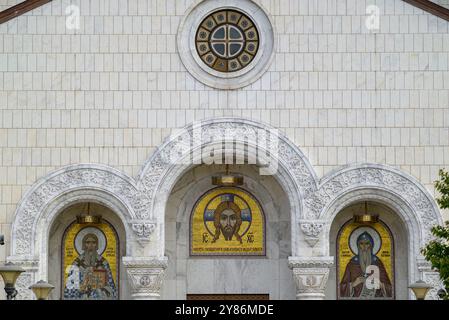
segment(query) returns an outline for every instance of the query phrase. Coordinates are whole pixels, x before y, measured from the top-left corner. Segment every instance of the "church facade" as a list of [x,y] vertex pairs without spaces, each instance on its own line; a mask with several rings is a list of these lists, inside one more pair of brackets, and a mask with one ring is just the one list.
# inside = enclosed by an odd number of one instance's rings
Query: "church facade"
[[[27,270],[17,279],[18,299],[34,299],[29,286],[42,279],[55,286],[49,299],[215,299],[252,297],[262,299],[415,299],[408,286],[420,279],[433,286],[426,298],[435,300],[442,283],[420,251],[432,239],[431,228],[448,220],[448,213],[438,208],[433,184],[440,169],[449,166],[449,3],[439,0],[433,13],[411,1],[291,0],[55,0],[30,6],[28,11],[12,18],[0,11],[0,232],[5,235],[5,245],[0,247],[0,262],[12,262]],[[3,11],[21,1],[13,1],[0,6]]]

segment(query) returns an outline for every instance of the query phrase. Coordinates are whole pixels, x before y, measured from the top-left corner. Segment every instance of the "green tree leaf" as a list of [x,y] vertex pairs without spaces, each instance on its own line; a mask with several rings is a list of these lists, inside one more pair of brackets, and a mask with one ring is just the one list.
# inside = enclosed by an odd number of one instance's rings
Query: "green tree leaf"
[[[440,277],[445,287],[446,293],[443,299],[445,300],[449,300],[448,291],[449,293],[449,222],[447,221],[444,226],[437,225],[432,228],[432,233],[436,239],[431,241],[422,249],[422,253],[427,261],[429,261],[434,269],[439,272]],[[449,172],[442,169],[439,172],[440,179],[435,182],[435,188],[440,193],[440,197],[436,199],[441,209],[445,209],[449,208]]]

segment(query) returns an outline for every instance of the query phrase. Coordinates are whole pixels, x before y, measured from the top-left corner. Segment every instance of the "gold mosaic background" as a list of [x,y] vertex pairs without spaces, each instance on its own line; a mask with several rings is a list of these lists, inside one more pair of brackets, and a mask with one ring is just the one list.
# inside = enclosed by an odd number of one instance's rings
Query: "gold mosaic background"
[[[203,195],[194,208],[191,223],[191,255],[265,255],[265,229],[264,216],[261,208],[257,201],[253,196],[241,189],[237,188],[227,188],[223,187],[214,189]],[[204,223],[204,213],[206,209],[213,210],[221,203],[221,195],[225,194],[235,194],[234,202],[239,206],[241,210],[249,208],[252,214],[252,221],[249,229],[246,234],[242,237],[243,242],[242,244],[233,237],[231,241],[226,241],[222,235],[215,243],[211,243],[213,236],[208,230],[207,225],[210,230],[215,230],[212,221]],[[243,221],[239,234],[242,234],[250,223]],[[203,243],[203,235],[207,235],[209,242]],[[248,241],[250,235],[252,235],[253,242]]]
[[[380,250],[376,255],[382,262],[384,265],[391,283],[394,284],[393,257],[393,242],[389,231],[383,223],[379,222],[369,225],[379,233],[382,243]],[[361,226],[367,226],[357,223],[348,223],[343,228],[340,234],[337,251],[338,249],[339,268],[338,273],[339,271],[338,283],[340,283],[344,275],[346,267],[348,263],[354,255],[351,250],[349,244],[349,238],[352,232],[357,228]]]
[[78,232],[85,228],[90,227],[97,228],[103,232],[106,238],[106,248],[102,255],[102,257],[106,259],[109,264],[116,287],[118,287],[117,275],[118,267],[118,249],[117,236],[115,231],[108,223],[90,224],[81,224],[73,223],[66,232],[63,245],[63,276],[62,287],[65,287],[68,274],[67,271],[74,261],[79,255],[76,250],[75,245],[75,239]]

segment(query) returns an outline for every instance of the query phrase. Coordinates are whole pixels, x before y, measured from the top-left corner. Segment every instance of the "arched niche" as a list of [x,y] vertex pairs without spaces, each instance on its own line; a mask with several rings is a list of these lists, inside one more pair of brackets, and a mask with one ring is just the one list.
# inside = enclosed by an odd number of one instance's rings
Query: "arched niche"
[[[263,123],[241,118],[218,118],[194,123],[174,132],[149,156],[136,180],[109,166],[90,164],[82,164],[65,167],[43,177],[32,186],[18,205],[11,228],[11,254],[7,259],[24,267],[27,271],[20,276],[17,283],[20,298],[31,299],[32,295],[28,287],[39,279],[48,280],[48,244],[50,228],[59,214],[71,205],[87,201],[96,202],[110,209],[120,218],[126,233],[126,254],[130,257],[149,257],[158,261],[163,269],[165,264],[166,228],[165,224],[170,203],[169,198],[175,195],[181,180],[201,162],[201,149],[221,149],[225,143],[233,143],[233,149],[224,151],[224,157],[249,160],[253,163],[276,163],[276,169],[271,175],[252,177],[256,184],[263,185],[265,179],[276,181],[285,194],[288,205],[284,214],[289,216],[290,230],[291,266],[295,274],[299,275],[298,283],[307,285],[310,277],[298,269],[331,265],[330,246],[330,229],[336,215],[348,205],[365,199],[386,205],[394,210],[405,226],[409,238],[407,246],[409,261],[408,275],[410,283],[422,278],[437,284],[439,279],[420,254],[419,249],[432,238],[431,229],[435,224],[442,224],[442,217],[432,196],[414,177],[392,167],[376,164],[354,164],[339,168],[319,180],[307,158],[297,146],[275,128]],[[151,289],[139,287],[139,271],[131,270],[137,290]],[[144,269],[140,261],[129,262],[130,268]],[[162,282],[163,272],[160,271],[155,291]]]
[[244,184],[241,188],[250,193],[257,199],[263,210],[266,220],[266,256],[213,256],[209,257],[201,256],[190,256],[189,251],[190,220],[191,214],[197,200],[205,193],[215,187],[211,183],[211,176],[225,171],[224,165],[202,165],[194,168],[185,173],[177,182],[169,196],[166,208],[165,241],[165,253],[169,260],[163,292],[163,297],[181,299],[185,299],[187,294],[269,294],[271,299],[295,299],[295,289],[291,271],[288,268],[288,258],[291,254],[291,222],[289,201],[287,195],[279,183],[271,176],[260,176],[256,166],[246,165],[230,165],[231,172],[241,174],[244,178]]
[[[400,216],[394,209],[391,204],[389,206],[386,201],[374,201],[367,196],[366,199],[366,213],[374,215],[378,215],[380,220],[390,231],[393,242],[393,272],[394,298],[400,300],[409,299],[409,269],[410,265],[409,252],[409,237],[407,228]],[[329,246],[331,255],[335,257],[336,262],[338,258],[338,248],[337,243],[339,234],[347,223],[351,221],[355,214],[365,214],[365,201],[356,201],[341,209],[335,217],[331,226],[329,236],[330,242]],[[336,263],[330,271],[327,289],[326,290],[326,299],[333,300],[337,298],[337,290],[338,264]]]
[[[318,190],[305,200],[306,206],[311,210],[319,213],[319,221],[317,221],[321,235],[320,240],[315,247],[316,251],[325,256],[331,255],[332,248],[331,243],[336,236],[330,232],[336,218],[343,209],[355,203],[369,201],[384,205],[394,212],[394,216],[403,226],[402,230],[406,231],[407,243],[397,249],[407,252],[407,285],[421,279],[433,284],[435,288],[429,293],[428,297],[436,300],[436,291],[441,285],[436,272],[431,269],[430,265],[421,254],[421,250],[433,237],[431,231],[433,226],[442,224],[442,217],[432,195],[412,176],[400,170],[385,165],[375,164],[353,164],[335,170],[324,177],[320,182]],[[412,292],[408,291],[408,298],[413,298]],[[331,296],[335,295],[334,291],[326,291]]]
[[[63,255],[64,237],[66,236],[68,228],[74,223],[76,223],[76,217],[86,213],[87,202],[79,202],[68,207],[58,214],[50,229],[50,234],[48,244],[48,282],[55,286],[55,290],[53,290],[49,298],[52,299],[61,299],[64,278],[62,265],[63,261]],[[117,254],[118,262],[118,281],[114,284],[119,287],[119,298],[123,299],[128,297],[127,281],[119,281],[126,278],[126,272],[121,263],[121,258],[126,255],[126,234],[125,227],[117,214],[108,207],[97,202],[89,202],[89,210],[92,215],[100,217],[105,221],[112,226],[116,234],[118,243],[118,250]]]
[[137,238],[133,228],[136,223],[140,223],[139,219],[144,213],[146,196],[142,196],[132,180],[124,174],[117,170],[107,166],[90,164],[80,164],[66,167],[51,173],[37,181],[29,190],[18,205],[12,226],[11,243],[12,241],[11,254],[8,260],[22,266],[26,271],[17,279],[17,286],[19,293],[19,299],[34,299],[28,287],[39,280],[48,280],[49,271],[48,267],[49,261],[48,251],[51,228],[62,212],[72,206],[80,203],[93,202],[106,207],[113,211],[121,222],[125,231],[126,245],[126,255],[132,255],[141,248],[136,244]]
[[163,228],[168,198],[180,177],[201,162],[202,150],[207,149],[222,150],[224,144],[233,143],[233,148],[223,150],[223,154],[226,159],[249,159],[250,163],[267,163],[276,165],[275,171],[265,175],[275,178],[283,188],[288,196],[290,211],[292,233],[292,255],[298,255],[300,250],[300,233],[298,221],[306,217],[306,213],[304,209],[303,199],[315,191],[317,187],[317,180],[316,175],[304,154],[286,137],[275,128],[268,125],[250,120],[238,118],[218,118],[194,123],[172,134],[152,155],[145,164],[139,175],[138,186],[150,199],[151,218],[161,226],[157,232],[158,246],[153,249],[157,251],[157,256],[163,256],[165,250],[164,237],[165,228]]

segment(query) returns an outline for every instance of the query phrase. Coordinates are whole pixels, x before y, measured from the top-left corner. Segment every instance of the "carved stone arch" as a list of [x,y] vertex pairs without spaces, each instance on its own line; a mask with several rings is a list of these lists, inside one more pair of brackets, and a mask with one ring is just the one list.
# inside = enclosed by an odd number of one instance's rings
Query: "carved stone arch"
[[126,252],[131,255],[133,250],[132,243],[142,240],[136,226],[147,223],[146,198],[137,188],[134,180],[114,168],[102,165],[82,164],[66,167],[51,173],[37,181],[24,196],[19,204],[15,214],[12,226],[11,243],[11,255],[7,260],[23,266],[26,271],[19,279],[17,286],[20,298],[25,299],[33,298],[27,287],[39,279],[48,279],[48,244],[50,229],[58,215],[72,205],[83,202],[94,202],[105,206],[112,210],[121,219],[126,235]]
[[46,210],[53,205],[62,203],[70,198],[69,193],[80,190],[95,190],[121,203],[126,210],[123,216],[125,225],[137,220],[145,220],[148,216],[147,208],[148,202],[145,196],[139,190],[133,180],[114,168],[102,165],[81,164],[66,167],[49,174],[35,183],[22,199],[17,208],[12,226],[12,243],[11,254],[15,257],[35,257],[37,252],[35,247],[38,230],[38,222],[43,218]]
[[[413,210],[400,195],[395,194],[395,193],[374,187],[357,187],[359,188],[350,189],[340,195],[338,199],[334,199],[328,206],[326,210],[327,219],[323,229],[323,245],[325,254],[328,255],[330,252],[329,244],[330,240],[329,238],[332,225],[337,215],[345,208],[358,202],[369,201],[384,205],[397,213],[398,217],[401,221],[406,230],[407,235],[420,234],[420,227],[419,222],[413,212]],[[413,254],[419,252],[421,241],[421,237],[409,237],[410,250]]]
[[[306,200],[306,207],[319,215],[316,223],[320,224],[322,233],[317,235],[321,242],[320,249],[326,257],[330,254],[330,243],[331,227],[335,218],[344,208],[361,201],[370,201],[385,205],[394,211],[401,220],[407,234],[408,248],[407,256],[408,282],[412,283],[419,279],[432,282],[439,275],[432,271],[429,264],[423,259],[420,250],[432,238],[431,229],[434,225],[442,224],[442,217],[436,204],[429,192],[413,177],[399,170],[384,165],[372,164],[365,164],[361,165],[351,165],[335,171],[323,178],[318,191]],[[435,300],[437,288],[427,296]],[[414,296],[409,292],[409,299]]]
[[[164,254],[164,223],[165,207],[168,195],[179,178],[188,170],[194,166],[201,164],[201,148],[213,148],[222,144],[233,142],[234,146],[232,150],[224,150],[225,157],[233,156],[240,158],[246,154],[251,161],[260,160],[265,163],[274,162],[278,165],[273,174],[289,197],[291,209],[292,223],[292,251],[297,255],[298,248],[297,241],[299,220],[304,219],[303,199],[316,191],[317,187],[317,180],[316,175],[304,154],[290,141],[276,129],[268,125],[253,121],[239,118],[219,118],[194,123],[174,133],[157,149],[144,166],[138,178],[139,187],[144,191],[150,199],[150,218],[158,223],[158,238],[160,244],[157,249],[159,257]],[[264,142],[260,143],[261,134],[266,134]],[[263,152],[256,152],[257,148]],[[272,151],[267,155],[266,151]]]
[[[306,199],[306,208],[318,214],[318,219],[327,224],[332,223],[333,206],[339,206],[341,201],[344,201],[344,195],[350,192],[355,193],[356,190],[367,189],[373,190],[373,195],[377,194],[375,190],[379,190],[403,203],[402,207],[409,215],[402,218],[409,224],[410,229],[416,231],[419,238],[419,242],[422,246],[432,239],[431,228],[437,224],[442,224],[442,217],[436,204],[429,192],[414,178],[410,175],[401,171],[385,165],[373,164],[363,164],[361,165],[350,165],[331,173],[323,179],[317,192]],[[414,219],[418,225],[413,227],[411,223]]]
[[120,201],[112,194],[104,190],[93,188],[84,187],[71,190],[63,194],[46,207],[36,225],[37,233],[35,239],[35,246],[37,249],[34,254],[39,257],[39,264],[38,275],[42,278],[47,278],[48,246],[50,236],[50,230],[60,213],[73,206],[80,203],[93,203],[101,205],[109,209],[117,215],[122,223],[125,232],[126,254],[132,256],[133,248],[133,244],[136,240],[135,234],[132,231],[132,224],[128,214],[129,211],[125,204]]
[[[408,269],[408,283],[412,283],[416,279],[421,278],[417,262],[423,259],[420,253],[421,245],[420,237],[413,236],[420,234],[420,229],[419,222],[413,213],[413,209],[405,201],[402,197],[389,191],[384,190],[377,188],[364,188],[362,187],[349,190],[340,196],[338,200],[329,205],[329,222],[325,224],[323,232],[323,241],[324,251],[328,256],[331,250],[330,246],[332,233],[331,228],[336,217],[343,209],[358,202],[368,201],[386,206],[397,214],[397,218],[401,220],[407,239],[408,246],[403,250],[407,250],[407,255],[408,259],[405,265]],[[395,239],[394,233],[392,238]],[[412,296],[410,291],[409,297]]]

